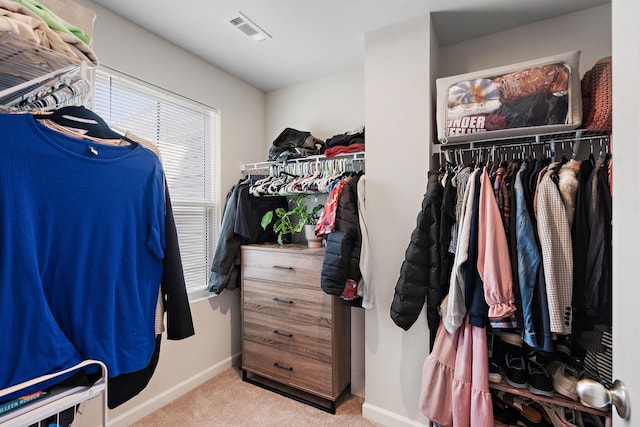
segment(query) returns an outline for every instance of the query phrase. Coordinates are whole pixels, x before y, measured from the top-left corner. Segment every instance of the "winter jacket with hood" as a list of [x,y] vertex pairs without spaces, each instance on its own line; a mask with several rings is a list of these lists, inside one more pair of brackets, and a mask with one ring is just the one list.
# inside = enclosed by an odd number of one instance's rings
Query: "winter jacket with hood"
[[335,223],[335,230],[328,234],[326,241],[325,253],[321,273],[321,288],[325,293],[333,295],[341,295],[345,288],[345,283],[349,278],[357,284],[361,277],[359,265],[361,246],[361,235],[359,223],[358,209],[357,184],[361,174],[353,176],[345,185],[341,193],[336,210]]
[[400,276],[396,284],[395,291],[390,311],[391,317],[395,324],[405,330],[409,329],[418,318],[426,299],[427,307],[427,318],[432,343],[440,321],[438,306],[448,290],[448,283],[443,282],[440,273],[440,226],[441,210],[443,195],[443,188],[439,180],[438,174],[430,172],[421,210],[417,217],[417,225],[411,235],[411,239],[405,254],[405,258],[400,269]]

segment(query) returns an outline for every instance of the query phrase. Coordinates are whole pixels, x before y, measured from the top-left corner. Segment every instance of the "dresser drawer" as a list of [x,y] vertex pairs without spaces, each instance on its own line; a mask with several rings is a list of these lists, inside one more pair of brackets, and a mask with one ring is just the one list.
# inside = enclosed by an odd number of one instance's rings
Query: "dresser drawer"
[[242,247],[242,271],[243,277],[268,281],[285,282],[311,288],[320,288],[320,275],[323,259],[324,250],[305,251],[301,249],[296,251],[274,249],[266,250]]
[[245,341],[250,341],[277,349],[293,353],[327,363],[331,363],[332,355],[331,329],[315,325],[303,324],[251,311],[245,311],[243,317],[243,337]]
[[243,308],[244,312],[251,311],[286,319],[321,326],[328,327],[332,326],[332,297],[319,289],[313,290],[302,287],[277,283],[270,283],[254,280],[249,280],[245,278],[242,283],[243,289]]
[[243,340],[242,369],[247,370],[287,385],[330,399],[335,399],[332,386],[332,365],[267,346]]

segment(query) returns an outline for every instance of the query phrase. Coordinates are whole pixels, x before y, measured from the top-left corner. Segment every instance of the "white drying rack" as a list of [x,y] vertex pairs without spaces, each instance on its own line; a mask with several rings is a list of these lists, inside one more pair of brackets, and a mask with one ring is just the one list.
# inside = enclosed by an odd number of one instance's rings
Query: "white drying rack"
[[4,389],[0,390],[0,398],[32,387],[44,382],[58,378],[65,378],[65,375],[86,367],[97,365],[101,371],[101,376],[92,386],[58,387],[54,387],[49,395],[21,406],[15,409],[0,415],[0,427],[21,427],[40,424],[39,422],[94,398],[101,397],[102,419],[102,425],[107,427],[107,368],[102,362],[89,359],[67,369],[51,374],[41,376]]

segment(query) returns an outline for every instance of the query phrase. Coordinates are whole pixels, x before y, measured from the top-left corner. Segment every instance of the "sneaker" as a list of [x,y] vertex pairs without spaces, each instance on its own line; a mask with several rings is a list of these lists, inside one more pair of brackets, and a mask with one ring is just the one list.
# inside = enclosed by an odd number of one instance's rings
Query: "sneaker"
[[573,400],[578,401],[579,399],[576,390],[576,385],[579,375],[577,371],[572,367],[560,361],[554,361],[549,363],[546,367],[553,380],[553,387],[555,391]]
[[526,365],[524,358],[521,354],[507,352],[504,357],[504,364],[505,380],[510,386],[521,389],[525,389],[528,387]]
[[573,345],[571,340],[568,337],[564,336],[559,336],[556,342],[556,350],[563,354],[569,357],[572,353],[572,349]]
[[490,382],[495,383],[500,383],[502,380],[502,376],[500,372],[500,366],[497,361],[491,358],[489,360],[489,371],[488,378]]
[[527,366],[528,388],[533,394],[546,396],[550,397],[554,397],[553,389],[553,381],[551,376],[547,370],[542,366],[533,362],[528,362]]
[[602,383],[602,381],[598,373],[587,369],[583,369],[580,373],[579,376],[579,380],[584,379],[589,379]]

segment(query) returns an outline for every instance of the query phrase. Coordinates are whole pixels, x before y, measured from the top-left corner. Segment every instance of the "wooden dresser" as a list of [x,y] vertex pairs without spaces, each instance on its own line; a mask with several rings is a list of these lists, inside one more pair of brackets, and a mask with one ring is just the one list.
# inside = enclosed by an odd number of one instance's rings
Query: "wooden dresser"
[[328,412],[335,413],[335,401],[350,383],[350,306],[340,298],[324,293],[320,286],[320,274],[323,260],[324,248],[314,249],[298,245],[261,244],[241,246],[242,298],[242,368],[244,380],[264,387],[312,405]]

